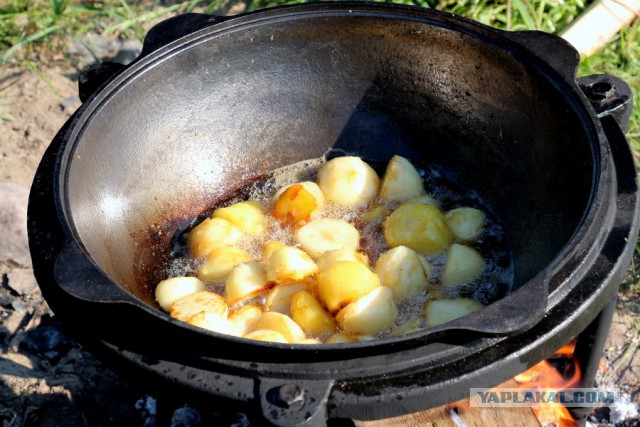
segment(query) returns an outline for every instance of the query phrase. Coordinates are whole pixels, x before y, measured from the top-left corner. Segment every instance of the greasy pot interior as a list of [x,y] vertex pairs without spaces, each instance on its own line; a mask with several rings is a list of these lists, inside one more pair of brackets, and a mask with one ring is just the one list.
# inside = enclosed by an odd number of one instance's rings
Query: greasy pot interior
[[594,162],[588,134],[576,111],[552,82],[522,57],[508,51],[500,44],[425,20],[342,12],[329,17],[306,14],[247,16],[207,29],[181,42],[179,49],[159,51],[130,68],[87,106],[66,150],[64,182],[66,211],[84,248],[102,271],[141,300],[153,304],[152,287],[143,278],[155,259],[166,250],[175,231],[223,196],[255,178],[284,165],[325,155],[331,148],[385,162],[394,154],[403,155],[424,169],[434,171],[479,194],[495,210],[510,234],[515,266],[515,289],[556,258],[578,227],[591,198]]

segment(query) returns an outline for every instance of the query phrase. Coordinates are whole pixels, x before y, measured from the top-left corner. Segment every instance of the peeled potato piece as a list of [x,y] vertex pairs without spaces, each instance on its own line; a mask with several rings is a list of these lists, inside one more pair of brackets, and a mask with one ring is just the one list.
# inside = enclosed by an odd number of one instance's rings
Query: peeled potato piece
[[318,268],[316,264],[307,253],[297,247],[286,246],[275,251],[269,258],[266,263],[266,277],[269,282],[281,283],[302,280],[307,277],[314,275],[318,272]]
[[442,283],[446,285],[464,283],[473,280],[483,272],[485,263],[481,255],[474,249],[468,246],[455,243],[451,245],[447,253],[447,258],[442,279]]
[[384,232],[387,243],[390,247],[406,246],[421,254],[431,255],[439,253],[447,249],[453,241],[453,235],[447,224],[444,214],[436,207],[429,204],[413,202],[405,202],[394,211],[384,222]]
[[206,312],[221,317],[226,318],[228,313],[228,307],[223,297],[211,291],[204,290],[187,295],[175,301],[171,307],[170,316],[183,321],[187,321],[192,317],[200,312]]
[[429,278],[428,273],[425,269],[419,255],[411,249],[404,246],[398,246],[383,253],[376,263],[374,272],[379,276],[382,285],[391,288],[395,298],[401,299],[416,295],[423,291],[427,286]]
[[353,261],[338,261],[319,273],[317,279],[317,285],[318,294],[321,300],[330,312],[334,313],[355,300],[367,294],[376,288],[380,286],[380,281],[377,275],[370,271],[366,266],[359,262]]
[[268,287],[267,280],[263,264],[254,262],[249,262],[236,265],[231,271],[225,283],[225,294],[227,303],[231,306],[248,297],[255,295],[264,290]]
[[336,316],[336,320],[342,328],[357,334],[374,334],[384,330],[392,326],[397,316],[398,312],[395,304],[392,290],[385,286],[380,286],[362,297],[351,303],[341,310]]
[[336,329],[336,324],[333,317],[328,313],[317,299],[313,295],[306,291],[301,291],[292,296],[290,307],[291,318],[302,328],[305,333],[317,336],[324,335],[332,332]]
[[240,202],[223,208],[216,209],[213,213],[213,218],[222,218],[227,220],[241,228],[245,232],[253,236],[259,236],[263,234],[265,230],[265,216],[262,210],[260,203],[256,201],[249,200],[249,201]]
[[473,312],[483,307],[483,305],[476,300],[465,298],[460,298],[458,299],[439,299],[428,302],[425,308],[426,325],[430,327],[445,323],[464,316]]
[[278,332],[273,330],[256,330],[244,336],[244,338],[267,342],[288,343],[284,336]]
[[263,260],[266,262],[275,251],[282,248],[287,246],[287,245],[279,241],[275,240],[267,240],[263,245]]
[[227,318],[214,314],[202,311],[189,318],[187,322],[192,325],[212,331],[233,336],[242,336],[239,329],[231,322]]
[[460,241],[471,241],[477,239],[480,235],[486,219],[486,215],[481,211],[477,209],[468,207],[463,207],[461,208],[457,208],[447,212],[446,217],[447,222],[456,239]]
[[360,209],[366,208],[369,204],[377,195],[380,180],[375,171],[359,157],[349,156],[333,158],[319,169],[317,179],[318,185],[327,199],[339,205]]
[[392,210],[388,207],[383,205],[378,205],[363,213],[361,217],[364,221],[375,224],[381,224],[388,217]]
[[283,314],[275,312],[265,312],[254,324],[254,329],[259,330],[263,329],[276,331],[282,335],[288,343],[295,343],[301,341],[307,337],[298,324],[289,317]]
[[307,221],[311,218],[317,216],[324,206],[324,196],[318,185],[310,181],[306,181],[299,183],[293,184],[277,191],[273,198],[274,202],[274,217],[286,224],[293,225]]
[[422,330],[424,327],[425,319],[422,317],[414,317],[403,324],[393,329],[389,336],[399,336]]
[[230,312],[228,316],[229,322],[233,324],[238,333],[239,336],[244,336],[254,330],[253,326],[259,317],[261,317],[263,313],[263,309],[256,305],[245,305]]
[[357,335],[346,333],[341,332],[334,334],[324,342],[328,344],[333,344],[350,343],[357,342],[370,341],[375,340],[375,337],[368,335]]
[[427,194],[422,194],[417,196],[416,196],[409,199],[408,202],[413,202],[429,204],[431,205],[438,206],[439,204],[436,199]]
[[336,249],[324,252],[318,259],[316,262],[317,265],[320,270],[324,270],[336,262],[341,261],[353,261],[360,262],[365,265],[369,264],[368,263],[368,259],[366,255],[351,249],[340,248],[342,249]]
[[175,301],[187,295],[206,289],[205,284],[197,278],[193,277],[174,277],[159,282],[155,289],[155,297],[161,308],[168,312]]
[[265,305],[268,310],[278,312],[284,314],[289,314],[292,298],[296,293],[307,290],[309,286],[305,283],[294,283],[290,284],[280,284],[271,289],[267,295]]
[[228,220],[221,218],[207,218],[202,222],[191,230],[188,235],[188,243],[191,256],[195,258],[204,258],[216,248],[236,245],[243,238],[244,234],[240,228]]
[[198,278],[205,281],[221,281],[226,279],[233,267],[241,263],[247,262],[251,261],[251,257],[248,252],[240,248],[231,246],[214,249],[208,256],[205,261],[200,267],[198,271]]
[[387,202],[403,201],[415,196],[419,195],[424,192],[422,179],[415,167],[405,158],[397,155],[394,155],[388,164],[382,182],[379,197],[380,201]]
[[355,250],[359,247],[360,235],[357,229],[347,222],[339,219],[323,218],[311,221],[300,228],[296,234],[296,238],[302,247],[312,258],[317,259],[326,251],[343,248]]

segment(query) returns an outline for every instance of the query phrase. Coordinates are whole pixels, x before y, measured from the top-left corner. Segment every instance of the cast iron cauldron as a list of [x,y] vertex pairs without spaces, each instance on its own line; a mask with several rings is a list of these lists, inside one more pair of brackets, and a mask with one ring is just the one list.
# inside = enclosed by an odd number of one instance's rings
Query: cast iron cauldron
[[[637,184],[632,157],[621,130],[630,112],[630,92],[625,83],[605,75],[575,80],[578,53],[560,38],[537,32],[502,32],[450,14],[398,5],[330,3],[272,9],[230,18],[188,14],[163,22],[148,33],[142,55],[128,67],[107,65],[89,70],[80,79],[84,104],[57,135],[43,159],[33,184],[29,209],[29,234],[36,276],[52,309],[76,335],[115,362],[257,413],[274,424],[324,423],[327,417],[382,418],[427,408],[468,396],[469,387],[492,386],[538,362],[575,336],[612,298],[630,259],[637,233]],[[353,153],[373,162],[385,162],[394,154],[405,156],[418,165],[482,196],[508,229],[516,274],[509,295],[471,315],[433,329],[380,341],[312,347],[254,342],[204,331],[172,319],[155,305],[149,269],[168,251],[174,234],[231,192],[283,165],[337,153]]]

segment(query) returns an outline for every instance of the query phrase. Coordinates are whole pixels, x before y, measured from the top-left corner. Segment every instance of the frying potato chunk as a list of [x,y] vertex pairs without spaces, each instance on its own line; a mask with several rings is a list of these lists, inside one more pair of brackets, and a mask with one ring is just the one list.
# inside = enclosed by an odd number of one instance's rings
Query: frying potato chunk
[[318,286],[317,288],[319,297],[330,312],[334,313],[355,300],[367,294],[381,285],[378,276],[361,263],[356,261],[338,261],[319,273],[317,279]]
[[306,221],[317,216],[322,210],[325,203],[323,194],[318,185],[310,181],[305,181],[288,186],[277,191],[273,198],[274,202],[274,217],[286,224],[293,225]]
[[244,336],[254,330],[253,326],[257,320],[262,316],[263,310],[260,306],[254,305],[245,305],[230,312],[228,318],[229,322],[233,324],[238,333],[238,336]]
[[390,247],[406,246],[421,254],[431,255],[439,253],[447,249],[453,241],[453,235],[447,224],[444,214],[436,207],[430,204],[411,202],[405,202],[394,211],[384,222],[384,232],[387,243]]
[[336,324],[333,317],[328,313],[317,299],[310,293],[306,291],[297,292],[291,299],[290,310],[292,319],[309,335],[321,336],[332,332],[336,329]]
[[242,336],[242,335],[236,325],[231,322],[226,318],[214,314],[201,311],[188,319],[187,323],[204,329],[228,335],[237,336]]
[[468,207],[460,207],[447,212],[446,217],[447,222],[456,239],[463,242],[475,240],[480,236],[487,216],[481,211],[477,209]]
[[282,248],[287,246],[287,245],[279,241],[275,240],[267,240],[263,245],[263,261],[267,261],[275,251]]
[[384,205],[379,205],[373,207],[369,210],[363,213],[361,217],[364,221],[375,224],[379,224],[383,223],[386,218],[388,217],[391,212],[390,208]]
[[442,283],[446,285],[464,283],[473,280],[483,272],[485,263],[481,255],[474,249],[468,246],[455,243],[452,244],[447,253],[447,258],[442,279]]
[[222,208],[216,209],[213,213],[213,217],[226,219],[240,228],[245,232],[253,236],[261,236],[265,230],[265,216],[259,202],[250,200],[248,201],[241,202]]
[[244,338],[261,341],[269,342],[284,343],[288,343],[284,336],[278,332],[273,330],[256,330],[244,336]]
[[242,263],[251,261],[251,257],[248,252],[240,248],[232,246],[217,248],[210,252],[205,261],[200,267],[198,271],[198,278],[205,281],[221,281],[226,279],[233,267]]
[[364,296],[351,303],[341,310],[336,316],[336,320],[344,330],[350,331],[357,334],[374,334],[391,327],[395,321],[398,313],[394,300],[392,290],[385,286],[381,286],[374,289]]
[[333,158],[322,166],[318,172],[317,182],[326,199],[339,205],[360,209],[366,208],[369,204],[376,197],[380,181],[375,171],[366,163],[358,157],[349,156]]
[[360,240],[360,234],[357,229],[347,222],[339,219],[323,218],[311,221],[300,228],[296,234],[296,238],[302,247],[312,258],[317,259],[325,252],[331,250],[344,248],[354,250],[358,248]]
[[291,306],[292,297],[297,293],[308,289],[308,285],[305,283],[294,283],[290,284],[279,284],[272,288],[267,295],[265,305],[268,310],[278,312],[284,314],[289,314],[289,310]]
[[324,342],[328,344],[333,344],[352,343],[357,342],[370,341],[375,340],[375,337],[370,335],[358,335],[347,333],[341,332],[337,332],[339,333],[334,334]]
[[234,246],[243,238],[244,234],[240,228],[228,220],[221,218],[207,218],[202,222],[191,230],[188,235],[188,242],[190,253],[193,258],[204,258],[215,249],[227,246]]
[[413,296],[418,294],[426,288],[429,278],[427,270],[425,270],[420,256],[413,250],[404,246],[398,246],[383,253],[376,263],[374,272],[379,276],[382,285],[389,287],[393,291],[394,297],[399,299]]
[[320,271],[326,269],[331,265],[339,261],[353,261],[360,262],[365,265],[368,265],[368,259],[366,255],[351,249],[340,248],[342,249],[336,249],[324,252],[318,259],[316,263]]
[[161,308],[168,312],[175,301],[187,295],[206,289],[205,284],[199,279],[192,277],[174,277],[159,282],[155,290],[155,297]]
[[281,283],[295,281],[300,281],[310,276],[314,275],[318,272],[318,268],[316,264],[307,253],[296,247],[287,246],[277,250],[271,255],[266,264],[266,275],[269,282]]
[[421,317],[415,317],[409,320],[405,323],[393,329],[389,336],[399,336],[422,330],[424,327],[425,318]]
[[298,324],[289,317],[283,314],[274,312],[265,312],[254,324],[255,330],[271,330],[276,331],[282,335],[288,343],[296,343],[306,338],[305,334]]
[[228,307],[223,297],[211,291],[204,290],[187,295],[175,301],[171,307],[170,316],[186,322],[192,317],[200,312],[210,313],[219,317],[226,318],[228,314]]
[[431,327],[448,322],[467,315],[484,307],[481,303],[475,300],[466,298],[448,299],[440,299],[429,301],[425,308],[426,326]]
[[231,271],[225,283],[225,292],[227,303],[232,306],[246,298],[257,294],[268,288],[268,285],[263,263],[249,262],[236,265]]
[[394,155],[388,164],[382,182],[379,196],[379,200],[383,202],[389,202],[404,201],[412,197],[417,196],[424,192],[422,179],[420,175],[413,165],[405,158],[397,155]]

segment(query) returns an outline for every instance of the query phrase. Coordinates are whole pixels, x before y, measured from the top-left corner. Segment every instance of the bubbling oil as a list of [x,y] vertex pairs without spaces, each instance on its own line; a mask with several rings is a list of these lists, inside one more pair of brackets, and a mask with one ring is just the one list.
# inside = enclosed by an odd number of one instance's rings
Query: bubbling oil
[[[481,236],[474,241],[464,243],[479,252],[485,261],[484,271],[470,282],[458,285],[441,285],[446,259],[446,253],[427,256],[429,281],[427,288],[418,295],[396,301],[398,315],[393,327],[376,335],[381,338],[392,333],[397,328],[411,321],[418,328],[424,328],[425,322],[423,315],[425,303],[432,299],[442,296],[450,298],[471,298],[487,306],[511,292],[514,276],[513,260],[507,233],[492,209],[479,195],[441,177],[436,171],[416,168],[422,177],[425,192],[434,199],[434,203],[444,212],[459,207],[472,207],[482,211],[487,215]],[[292,246],[299,246],[296,241],[294,228],[284,225],[270,214],[273,209],[273,196],[280,189],[299,182],[316,180],[318,170],[328,160],[321,158],[292,164],[274,171],[269,175],[242,188],[201,216],[201,220],[209,216],[214,210],[247,200],[258,201],[266,215],[265,233],[259,238],[247,236],[236,245],[248,252],[253,260],[261,261],[263,257],[263,244],[270,239]],[[327,202],[316,218],[331,218],[343,220],[355,226],[361,234],[360,251],[366,255],[372,267],[380,255],[390,249],[386,244],[382,222],[363,221],[362,216],[367,210],[348,208]],[[161,279],[180,276],[195,276],[204,260],[189,257],[187,242],[188,232],[201,221],[194,220],[193,226],[178,232],[173,239],[171,256],[159,275]],[[246,304],[264,304],[266,291],[259,295],[245,300],[232,308],[238,308]],[[207,288],[224,296],[225,282],[208,282]],[[386,164],[366,160],[382,178]],[[384,203],[391,213],[401,203]]]

